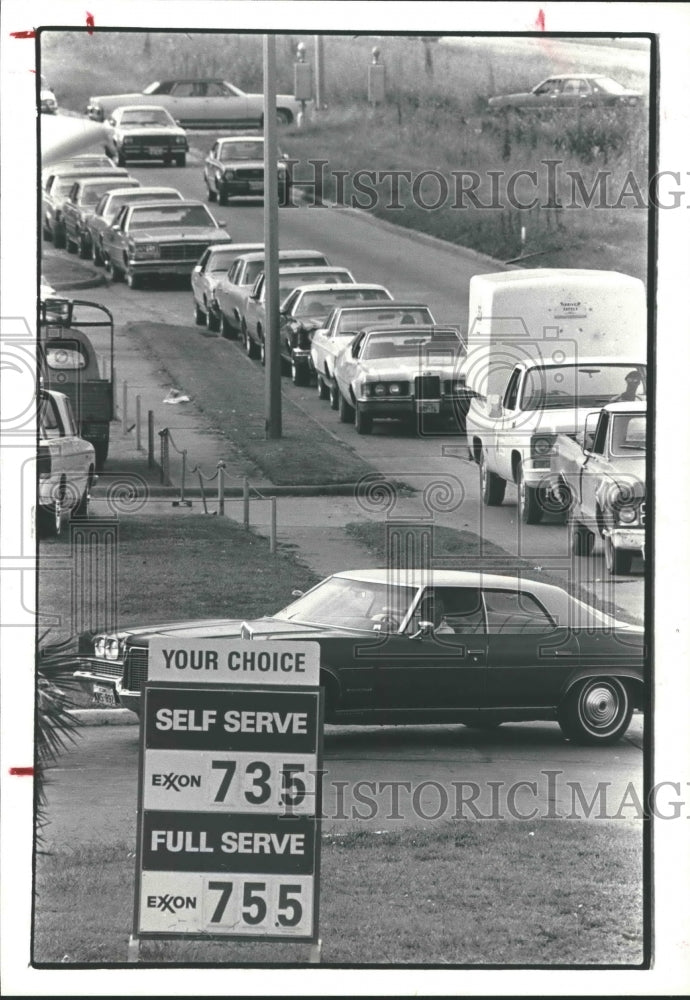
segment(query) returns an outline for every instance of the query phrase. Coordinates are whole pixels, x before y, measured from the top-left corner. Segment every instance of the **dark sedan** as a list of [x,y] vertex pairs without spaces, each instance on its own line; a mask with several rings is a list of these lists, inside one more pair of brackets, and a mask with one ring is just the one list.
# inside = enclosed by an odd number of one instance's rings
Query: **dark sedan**
[[[209,202],[213,202],[217,199],[222,206],[232,197],[264,197],[264,140],[262,136],[221,137],[214,144],[204,162],[203,174]],[[277,164],[278,176],[279,198],[282,205],[286,203],[290,189],[290,165],[279,151]]]
[[624,624],[577,600],[558,587],[515,577],[450,570],[406,570],[367,569],[335,573],[276,614],[249,622],[238,619],[157,624],[104,633],[89,632],[43,651],[42,668],[71,665],[84,688],[110,689],[116,701],[138,713],[141,692],[147,677],[148,649],[152,636],[216,639],[288,640],[314,640],[320,645],[320,680],[325,692],[326,722],[357,725],[458,723],[491,727],[505,721],[557,720],[568,739],[600,746],[618,741],[627,730],[633,710],[644,706],[644,633],[641,627]]
[[523,111],[538,111],[551,108],[608,107],[625,105],[632,106],[640,104],[643,98],[641,93],[630,90],[608,77],[598,75],[569,74],[552,76],[542,81],[530,91],[492,97],[487,101],[491,111],[505,111],[513,109]]

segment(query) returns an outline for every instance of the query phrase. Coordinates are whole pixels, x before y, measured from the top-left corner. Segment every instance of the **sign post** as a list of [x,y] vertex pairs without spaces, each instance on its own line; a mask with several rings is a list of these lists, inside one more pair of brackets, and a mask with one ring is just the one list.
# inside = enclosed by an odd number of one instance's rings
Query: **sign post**
[[323,726],[319,684],[319,647],[317,643],[162,637],[152,640],[149,652],[149,679],[145,687],[142,714],[134,929],[130,944],[130,960],[137,960],[139,938],[174,938],[285,940],[317,944],[318,938],[322,734]]

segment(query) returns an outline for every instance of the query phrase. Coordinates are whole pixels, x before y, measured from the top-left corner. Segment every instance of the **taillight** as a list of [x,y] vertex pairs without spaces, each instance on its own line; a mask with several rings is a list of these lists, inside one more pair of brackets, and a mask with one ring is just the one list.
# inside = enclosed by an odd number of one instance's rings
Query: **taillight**
[[50,450],[48,446],[43,445],[38,448],[37,467],[37,472],[39,477],[45,477],[50,475],[52,467]]

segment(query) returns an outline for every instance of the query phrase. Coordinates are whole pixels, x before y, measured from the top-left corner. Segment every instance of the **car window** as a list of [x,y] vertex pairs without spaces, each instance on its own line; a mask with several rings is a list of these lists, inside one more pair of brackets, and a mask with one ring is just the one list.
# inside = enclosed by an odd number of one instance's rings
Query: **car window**
[[511,376],[504,397],[504,405],[506,409],[515,410],[517,404],[518,390],[521,373],[521,371],[517,369]]
[[46,395],[41,400],[39,416],[39,435],[43,438],[61,437],[62,429],[59,419],[56,406],[54,401],[51,397]]
[[566,80],[563,87],[563,93],[566,95],[578,95],[580,92],[580,81],[576,79],[572,79],[570,80]]
[[46,363],[52,370],[76,370],[86,368],[87,360],[79,342],[66,340],[46,345],[44,352]]
[[155,125],[172,126],[174,123],[170,116],[163,108],[155,109],[143,109],[135,109],[123,112],[120,117],[120,124],[126,126]]
[[263,159],[264,153],[264,146],[263,141],[255,140],[254,141],[240,142],[235,141],[223,143],[219,152],[220,160],[224,162],[238,160],[259,160]]
[[[626,377],[631,371],[630,365],[612,364],[568,364],[543,366],[528,370],[523,381],[522,396],[522,408],[531,410],[602,406],[608,402],[612,402],[627,386]],[[646,371],[645,366],[637,366],[641,381],[637,398],[643,398],[646,391],[645,380]]]
[[345,628],[350,628],[374,632],[385,626],[387,630],[396,630],[405,618],[416,594],[416,588],[407,586],[394,586],[384,582],[365,582],[353,579],[331,577],[276,615],[278,619]]
[[480,588],[442,587],[425,589],[415,609],[407,629],[415,632],[422,621],[432,623],[438,634],[472,634],[485,632],[485,619]]
[[207,84],[206,92],[208,97],[225,96],[235,96],[224,87],[223,84],[217,81],[212,81]]
[[97,205],[94,214],[97,216],[101,216],[104,214],[104,210],[108,202],[108,195],[106,194],[102,196]]
[[644,455],[646,450],[646,415],[614,414],[611,437],[611,456],[630,457],[636,454],[640,456]]
[[206,95],[207,91],[207,85],[205,81],[178,81],[172,85],[171,92],[176,97],[201,97]]
[[129,225],[130,230],[143,228],[173,226],[202,226],[207,227],[215,225],[204,205],[179,205],[171,203],[143,208],[135,208],[131,213]]
[[226,272],[234,257],[234,250],[229,250],[227,251],[216,251],[211,256],[209,264],[210,265],[209,269],[213,272]]
[[545,632],[554,630],[555,624],[542,605],[530,594],[522,590],[484,590],[484,597],[489,633],[502,633]]

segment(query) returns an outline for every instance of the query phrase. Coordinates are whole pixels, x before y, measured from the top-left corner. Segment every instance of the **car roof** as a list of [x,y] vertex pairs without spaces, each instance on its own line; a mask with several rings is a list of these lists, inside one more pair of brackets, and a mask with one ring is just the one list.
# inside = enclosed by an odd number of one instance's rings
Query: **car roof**
[[206,208],[205,203],[199,200],[195,200],[185,199],[172,203],[168,201],[162,202],[157,202],[154,198],[149,201],[145,201],[142,203],[134,204],[127,207],[136,208],[141,208],[157,206],[158,207],[173,205],[173,207],[178,208],[186,206],[200,206]]
[[647,404],[645,400],[628,401],[622,401],[614,402],[606,404],[603,408],[612,413],[633,413],[641,415],[646,414],[647,408]]
[[332,273],[351,273],[347,268],[339,266],[325,265],[305,265],[291,268],[279,268],[279,275],[293,275],[323,273],[327,274]]
[[75,179],[89,177],[129,177],[128,171],[124,168],[110,167],[105,166],[99,167],[95,167],[82,166],[53,171],[51,168],[47,168],[46,176],[54,175],[59,177],[70,178],[74,177]]
[[[295,257],[303,257],[309,255],[321,258],[325,256],[321,251],[310,249],[301,250],[279,250],[279,260],[288,260]],[[260,251],[246,253],[241,255],[243,260],[250,262],[260,261],[264,259],[265,255],[265,249]]]
[[242,134],[240,135],[226,136],[217,138],[217,141],[223,143],[230,143],[252,141],[257,141],[264,142],[264,136],[256,134]]
[[330,283],[315,283],[304,287],[302,291],[306,292],[337,291],[339,292],[357,290],[386,290],[382,285],[370,283],[350,283],[346,285]]
[[416,324],[404,324],[397,326],[378,328],[374,325],[370,327],[366,326],[362,328],[363,332],[375,337],[379,335],[386,338],[398,335],[402,336],[409,335],[417,336],[426,334],[432,337],[440,337],[452,335],[457,337],[462,341],[462,335],[459,327],[448,325]]
[[355,303],[345,304],[335,307],[334,310],[347,311],[347,310],[358,311],[365,309],[370,309],[379,311],[389,309],[426,309],[430,311],[428,304],[423,303],[394,300],[384,300],[380,302],[374,302],[362,304]]
[[123,194],[140,196],[145,201],[148,194],[152,200],[162,193],[174,192],[180,194],[178,190],[172,187],[161,186],[159,187],[141,187],[137,188],[125,187],[114,189],[108,192],[108,196],[116,196]]

